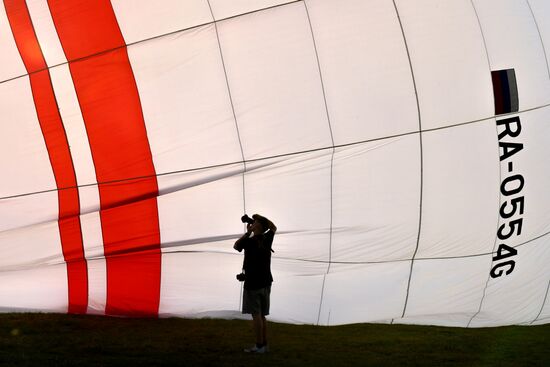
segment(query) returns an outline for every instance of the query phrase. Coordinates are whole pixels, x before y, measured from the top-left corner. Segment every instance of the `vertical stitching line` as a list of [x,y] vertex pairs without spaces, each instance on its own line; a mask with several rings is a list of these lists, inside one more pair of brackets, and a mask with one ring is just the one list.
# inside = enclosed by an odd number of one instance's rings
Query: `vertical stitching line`
[[303,2],[311,34],[311,37],[316,59],[319,75],[327,120],[332,146],[330,169],[330,225],[329,234],[329,259],[327,269],[324,275],[318,314],[317,324],[319,324],[324,296],[324,292],[326,276],[330,271],[331,266],[332,254],[333,219],[333,170],[335,150],[335,146],[334,137],[331,124],[329,111],[321,68],[316,42],[309,12],[306,1],[304,0]]
[[[241,153],[243,167],[242,180],[243,204],[243,213],[246,213],[246,202],[245,179],[245,175],[247,171],[247,167],[239,128],[230,87],[227,72],[219,35],[217,22],[214,15],[210,2],[210,0],[206,0],[211,14],[215,30],[218,47],[221,61],[224,73],[227,90],[230,103],[234,120]],[[243,284],[241,282],[239,301],[239,309],[241,309],[242,304]]]
[[545,59],[547,69],[549,78],[550,78],[550,68],[546,51],[545,46],[540,29],[534,13],[530,4],[529,0],[526,0],[526,2],[533,18],[539,37],[543,51]]
[[547,287],[545,296],[539,312],[533,321],[531,321],[529,325],[532,325],[540,316],[543,310],[546,303],[546,302],[550,288],[550,279]]
[[401,31],[407,55],[415,94],[417,109],[419,128],[420,163],[420,185],[419,208],[419,219],[417,239],[415,250],[411,259],[411,263],[407,287],[407,291],[405,301],[401,318],[405,317],[409,296],[410,287],[415,257],[418,251],[422,225],[423,199],[423,151],[422,128],[422,124],[420,107],[416,82],[414,71],[410,54],[403,26],[395,0],[392,0]]
[[[486,56],[489,73],[491,73],[491,63],[486,41],[484,34],[482,25],[473,0],[470,0],[471,5],[473,10],[476,17],[479,28],[481,34]],[[483,293],[477,312],[473,314],[468,323],[466,327],[469,328],[473,320],[481,311],[483,303],[485,298],[488,284],[490,280],[490,275],[488,275],[484,288]],[[498,141],[498,127],[495,125],[497,140],[497,153],[499,172],[499,182],[502,182],[502,172],[500,160],[500,155]],[[500,216],[497,216],[497,230],[495,233],[495,239],[493,245],[492,252],[493,254],[498,240],[497,234],[500,222]],[[502,204],[502,196],[499,189],[498,192],[498,199],[499,203],[498,209]],[[491,255],[491,262],[490,269],[492,269],[493,263],[493,259]],[[494,92],[493,95],[493,106],[494,104]],[[495,117],[496,121],[496,114]]]

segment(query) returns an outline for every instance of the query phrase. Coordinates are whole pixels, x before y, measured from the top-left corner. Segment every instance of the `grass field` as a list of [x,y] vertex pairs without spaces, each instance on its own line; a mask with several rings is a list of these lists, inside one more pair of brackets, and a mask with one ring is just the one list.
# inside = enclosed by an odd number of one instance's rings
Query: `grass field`
[[243,347],[251,345],[251,323],[242,320],[184,319],[136,319],[50,314],[0,314],[0,366],[260,366],[527,366],[550,366],[550,325],[523,327],[510,327],[474,329],[397,325],[359,324],[333,327],[305,326],[270,323],[270,353],[263,355],[249,355],[242,352]]

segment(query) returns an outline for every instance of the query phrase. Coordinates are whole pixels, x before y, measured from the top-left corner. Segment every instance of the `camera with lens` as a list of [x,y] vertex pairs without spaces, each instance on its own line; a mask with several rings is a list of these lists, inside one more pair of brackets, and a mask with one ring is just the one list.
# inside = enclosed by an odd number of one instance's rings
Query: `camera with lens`
[[254,219],[251,218],[246,214],[241,217],[241,219],[242,223],[246,223],[251,225],[252,224],[254,223]]
[[246,276],[245,273],[242,272],[238,274],[237,273],[236,277],[238,281],[242,282],[246,280]]

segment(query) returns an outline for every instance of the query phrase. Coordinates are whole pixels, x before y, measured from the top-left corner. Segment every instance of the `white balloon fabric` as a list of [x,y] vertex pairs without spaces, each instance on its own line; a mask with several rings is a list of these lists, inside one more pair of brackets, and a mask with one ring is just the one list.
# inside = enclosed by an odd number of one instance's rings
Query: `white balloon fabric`
[[329,325],[364,322],[410,323],[471,327],[550,323],[550,25],[550,2],[543,0],[110,0],[3,0],[0,15],[0,311],[41,311],[136,316],[229,317],[239,314],[242,286],[235,278],[242,265],[242,255],[231,248],[244,229],[239,217],[245,213],[266,215],[278,226],[272,259],[273,284],[271,319],[284,322]]

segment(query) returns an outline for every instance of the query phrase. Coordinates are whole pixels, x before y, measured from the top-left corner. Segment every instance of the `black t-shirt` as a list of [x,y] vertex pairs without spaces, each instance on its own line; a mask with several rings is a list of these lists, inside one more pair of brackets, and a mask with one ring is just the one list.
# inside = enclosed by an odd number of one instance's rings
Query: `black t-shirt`
[[253,290],[262,288],[272,285],[273,279],[270,268],[271,258],[271,248],[274,236],[273,230],[258,236],[254,236],[251,238],[247,238],[243,241],[244,259],[243,268],[246,276],[244,284],[244,288],[248,290]]

